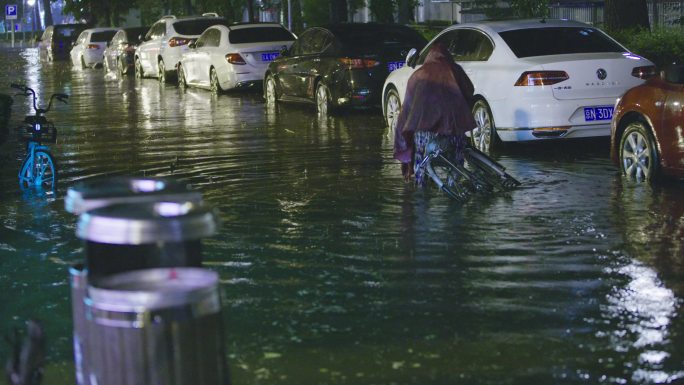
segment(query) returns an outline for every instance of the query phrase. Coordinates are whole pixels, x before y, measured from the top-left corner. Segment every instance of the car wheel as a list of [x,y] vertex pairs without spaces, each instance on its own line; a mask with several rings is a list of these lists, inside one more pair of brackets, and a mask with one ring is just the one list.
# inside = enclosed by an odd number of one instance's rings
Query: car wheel
[[160,59],[158,63],[158,79],[161,84],[167,83],[166,82],[166,72],[165,65],[163,59]]
[[472,112],[477,126],[471,131],[471,142],[474,147],[486,154],[490,154],[495,147],[495,145],[497,138],[495,126],[490,108],[484,100],[479,100],[473,105]]
[[330,94],[329,90],[327,86],[321,82],[319,82],[316,89],[315,100],[316,102],[317,112],[322,115],[326,115],[331,112]]
[[276,84],[275,78],[269,74],[266,79],[265,83],[264,92],[264,96],[266,103],[273,104],[277,103],[278,99]]
[[392,132],[396,129],[396,125],[399,114],[401,110],[401,103],[398,92],[395,88],[390,88],[386,96],[385,101],[385,115],[386,121],[388,126]]
[[110,72],[109,63],[108,65],[108,60],[105,58],[103,58],[103,64],[104,74],[106,75]]
[[117,59],[117,68],[118,72],[121,77],[125,76],[127,72],[127,68],[123,65],[121,60],[119,59]]
[[186,79],[183,67],[179,64],[177,72],[178,72],[178,85],[179,89],[184,90],[186,89],[187,85]]
[[222,91],[221,86],[220,87],[218,76],[216,70],[212,67],[210,71],[210,82],[211,92],[215,94],[216,94]]
[[135,77],[139,79],[145,78],[144,77],[144,71],[142,65],[139,58],[136,58],[135,61]]
[[641,122],[633,122],[628,125],[620,141],[620,163],[624,174],[629,178],[641,182],[653,179],[657,174],[659,166],[659,159],[655,142],[649,130],[645,124]]
[[87,67],[83,56],[80,57],[81,67],[82,69],[86,69]]

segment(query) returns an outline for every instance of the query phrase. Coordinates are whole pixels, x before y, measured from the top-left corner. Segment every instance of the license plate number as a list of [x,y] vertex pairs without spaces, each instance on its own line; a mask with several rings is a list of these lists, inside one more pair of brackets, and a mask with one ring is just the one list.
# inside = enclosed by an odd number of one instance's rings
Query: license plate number
[[388,68],[389,72],[402,68],[405,64],[405,62],[403,61],[398,61],[394,62],[388,62]]
[[267,62],[272,61],[279,56],[279,53],[277,52],[272,52],[270,53],[262,53],[261,56],[261,60]]
[[585,121],[603,121],[612,119],[613,112],[614,106],[600,106],[598,107],[585,107],[584,110]]

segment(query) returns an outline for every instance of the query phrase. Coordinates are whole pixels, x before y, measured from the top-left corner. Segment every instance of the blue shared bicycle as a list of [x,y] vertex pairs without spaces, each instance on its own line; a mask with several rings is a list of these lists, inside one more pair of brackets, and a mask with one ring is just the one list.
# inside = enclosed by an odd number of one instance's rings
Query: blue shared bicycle
[[27,115],[19,129],[21,139],[27,141],[27,154],[18,173],[20,188],[25,189],[29,188],[54,189],[57,178],[57,170],[55,161],[47,146],[42,143],[56,143],[57,132],[53,123],[47,120],[45,114],[50,111],[54,98],[67,104],[68,94],[54,93],[50,98],[47,108],[38,108],[36,92],[27,86],[11,83],[11,87],[22,91],[24,96],[32,96],[34,115]]

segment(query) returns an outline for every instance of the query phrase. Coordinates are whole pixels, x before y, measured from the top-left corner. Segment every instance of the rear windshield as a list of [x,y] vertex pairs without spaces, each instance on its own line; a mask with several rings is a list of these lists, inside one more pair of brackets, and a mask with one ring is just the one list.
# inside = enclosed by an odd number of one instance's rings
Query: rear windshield
[[552,28],[538,28],[524,29],[501,32],[499,34],[518,58],[564,54],[612,52],[625,52],[625,49],[597,29],[580,27],[556,27]]
[[92,34],[90,41],[95,42],[106,42],[110,41],[117,31],[115,30],[113,31],[96,32]]
[[145,35],[149,29],[149,27],[139,27],[141,28],[137,28],[125,29],[126,33],[126,38],[128,43],[134,43],[136,44],[141,42],[140,38],[145,36]]
[[173,23],[173,27],[176,32],[182,35],[200,35],[209,27],[217,24],[221,24],[226,25],[226,20],[222,18],[209,18],[205,19],[199,19],[180,21]]
[[336,34],[336,36],[346,50],[363,53],[376,53],[380,49],[394,46],[421,49],[425,46],[427,42],[422,36],[412,29],[402,29],[389,28],[385,29],[361,29],[342,31]]
[[235,29],[230,31],[229,36],[230,43],[235,44],[265,42],[288,41],[294,41],[295,37],[287,30],[281,27],[255,27],[249,28]]
[[61,38],[65,38],[76,39],[80,33],[85,27],[81,28],[72,26],[55,26],[53,36]]

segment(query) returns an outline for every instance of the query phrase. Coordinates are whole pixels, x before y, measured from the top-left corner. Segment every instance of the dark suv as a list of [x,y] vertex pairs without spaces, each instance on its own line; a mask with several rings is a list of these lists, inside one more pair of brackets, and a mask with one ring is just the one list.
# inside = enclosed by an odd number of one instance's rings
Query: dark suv
[[41,59],[49,61],[58,60],[65,60],[69,59],[69,54],[73,44],[76,40],[82,31],[89,27],[84,24],[61,24],[47,27],[39,40],[39,47]]
[[172,15],[165,16],[153,24],[143,39],[142,43],[137,47],[135,57],[135,75],[140,78],[148,76],[157,77],[162,84],[171,76],[175,75],[178,64],[184,52],[188,51],[190,43],[194,42],[208,27],[218,24],[227,25],[227,20],[214,13],[206,13],[201,16],[178,18]]

